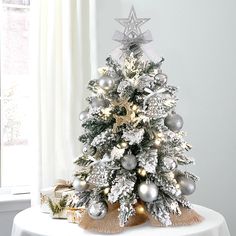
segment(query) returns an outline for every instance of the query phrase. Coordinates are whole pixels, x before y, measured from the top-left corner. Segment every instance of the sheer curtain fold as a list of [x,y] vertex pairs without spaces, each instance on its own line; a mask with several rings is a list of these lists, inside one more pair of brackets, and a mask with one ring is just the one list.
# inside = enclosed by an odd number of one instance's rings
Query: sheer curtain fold
[[34,110],[32,133],[32,154],[34,175],[32,179],[32,204],[38,203],[39,197],[39,189],[53,185],[58,178],[70,179],[73,173],[73,160],[78,153],[79,149],[78,137],[80,132],[80,126],[78,117],[79,111],[83,109],[83,103],[84,91],[90,76],[89,49],[89,35],[85,33],[89,23],[88,10],[88,2],[77,0],[63,1],[65,0],[38,0],[32,1],[31,23],[32,21],[31,30],[32,80],[32,90],[33,106],[30,108]]

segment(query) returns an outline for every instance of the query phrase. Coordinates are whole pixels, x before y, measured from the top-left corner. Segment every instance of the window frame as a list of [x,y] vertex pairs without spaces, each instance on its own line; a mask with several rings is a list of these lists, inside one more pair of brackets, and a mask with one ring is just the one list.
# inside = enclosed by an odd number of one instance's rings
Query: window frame
[[[32,0],[26,0],[28,4],[20,4],[10,3],[6,3],[2,2],[5,0],[0,0],[0,125],[2,125],[2,103],[4,99],[2,96],[2,75],[1,71],[2,63],[2,59],[1,54],[2,56],[1,43],[2,39],[1,37],[2,31],[1,33],[2,25],[2,21],[1,16],[2,18],[2,12],[4,7],[10,8],[21,9],[30,9],[31,3]],[[26,186],[26,185],[10,187],[3,187],[2,184],[2,137],[2,128],[0,128],[0,195],[3,194],[8,194],[15,195],[22,194],[26,194],[26,198],[28,199],[29,198],[28,195],[30,192],[31,186],[29,185]],[[21,1],[23,2],[25,0]]]

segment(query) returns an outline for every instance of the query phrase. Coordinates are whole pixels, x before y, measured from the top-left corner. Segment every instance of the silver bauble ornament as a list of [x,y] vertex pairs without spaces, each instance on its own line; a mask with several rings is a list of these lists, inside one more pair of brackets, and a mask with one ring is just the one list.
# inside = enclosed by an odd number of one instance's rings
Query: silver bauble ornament
[[137,165],[137,161],[136,157],[132,154],[126,154],[126,155],[122,157],[121,162],[122,167],[127,170],[131,170],[135,169],[135,168]]
[[167,75],[160,73],[158,74],[156,74],[154,78],[156,81],[157,85],[162,86],[164,86],[166,84],[167,80]]
[[88,118],[89,113],[86,109],[85,111],[82,111],[79,116],[80,121],[82,121]]
[[160,167],[163,172],[169,172],[175,170],[177,167],[177,162],[175,158],[166,156],[167,157],[162,158],[162,160],[160,162]]
[[97,109],[100,107],[105,107],[106,105],[106,100],[105,99],[96,97],[96,98],[93,99],[91,104],[92,108]]
[[84,180],[80,180],[79,178],[75,178],[72,185],[73,185],[74,189],[77,191],[82,191],[86,190],[89,186],[87,182]]
[[190,195],[194,192],[196,188],[196,184],[195,183],[192,179],[188,178],[185,176],[178,176],[177,179],[177,183],[179,184],[182,195]]
[[113,88],[114,86],[114,79],[106,76],[104,76],[98,79],[98,83],[101,88],[105,90],[109,90]]
[[167,116],[164,121],[165,126],[167,126],[170,130],[174,132],[178,132],[182,129],[183,125],[183,119],[180,115],[176,114],[171,114]]
[[145,202],[152,202],[156,200],[157,200],[158,196],[158,188],[154,183],[150,183],[142,182],[138,187],[138,194],[142,201],[143,200]]
[[83,148],[83,152],[86,156],[87,155],[93,156],[96,152],[96,148],[87,144],[87,146],[86,144]]
[[97,220],[104,218],[106,215],[108,210],[108,206],[107,206],[106,202],[102,201],[100,202],[92,202],[88,208],[88,213],[91,218]]

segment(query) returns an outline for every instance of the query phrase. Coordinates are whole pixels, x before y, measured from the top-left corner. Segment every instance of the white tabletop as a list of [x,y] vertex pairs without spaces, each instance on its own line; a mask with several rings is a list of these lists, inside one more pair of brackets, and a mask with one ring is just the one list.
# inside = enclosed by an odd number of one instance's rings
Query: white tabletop
[[[82,229],[76,224],[69,223],[65,220],[59,220],[51,219],[49,215],[40,212],[39,208],[36,207],[27,209],[17,214],[14,221],[12,232],[12,236],[71,236],[104,235],[89,232]],[[138,226],[130,228],[123,232],[119,235],[134,236],[141,235],[156,236],[160,235],[161,236],[230,236],[227,225],[223,216],[220,214],[214,211],[204,207],[196,205],[194,205],[194,209],[201,215],[205,218],[203,222],[199,224],[190,226],[180,227],[165,227],[161,228],[148,226],[148,223]]]

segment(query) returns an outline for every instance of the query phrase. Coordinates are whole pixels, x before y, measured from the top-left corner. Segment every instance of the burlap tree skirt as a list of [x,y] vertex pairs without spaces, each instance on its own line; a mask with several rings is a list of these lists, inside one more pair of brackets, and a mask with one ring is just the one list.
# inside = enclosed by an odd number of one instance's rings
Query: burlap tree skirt
[[[86,210],[82,216],[79,224],[81,228],[91,231],[95,232],[111,234],[121,232],[125,230],[130,227],[142,224],[148,221],[152,226],[159,227],[163,227],[160,222],[156,220],[149,214],[145,212],[137,214],[130,218],[126,226],[120,228],[118,214],[119,216],[118,205],[110,206],[107,215],[103,219],[99,220],[94,220],[88,215]],[[171,214],[172,226],[185,226],[195,224],[202,222],[203,218],[195,211],[193,209],[181,208],[182,215],[177,215]]]

